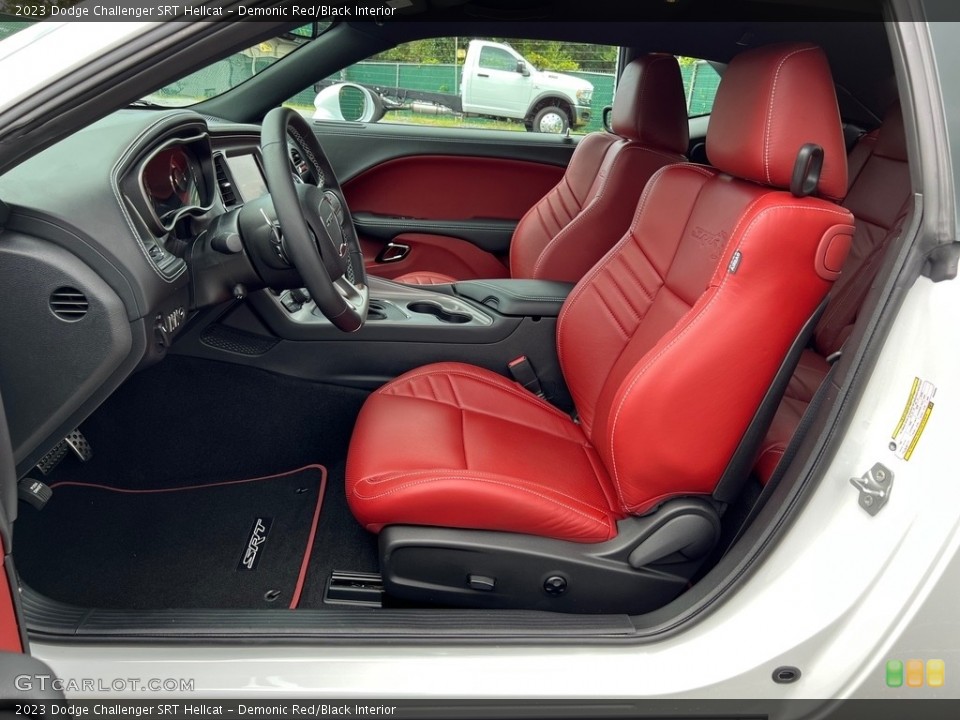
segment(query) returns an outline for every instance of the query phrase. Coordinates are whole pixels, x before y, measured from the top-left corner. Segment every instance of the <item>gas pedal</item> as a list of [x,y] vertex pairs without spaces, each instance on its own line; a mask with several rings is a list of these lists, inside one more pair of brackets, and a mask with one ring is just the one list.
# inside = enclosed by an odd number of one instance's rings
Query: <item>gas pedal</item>
[[81,462],[88,462],[92,457],[92,447],[80,430],[76,429],[71,432],[37,462],[37,468],[45,475],[49,475],[56,466],[61,462],[68,452],[72,450]]

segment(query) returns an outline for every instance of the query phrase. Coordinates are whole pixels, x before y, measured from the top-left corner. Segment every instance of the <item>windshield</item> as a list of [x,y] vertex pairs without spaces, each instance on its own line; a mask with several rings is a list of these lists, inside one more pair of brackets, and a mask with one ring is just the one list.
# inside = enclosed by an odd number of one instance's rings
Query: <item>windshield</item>
[[325,22],[305,25],[273,38],[264,41],[215,62],[143,97],[140,103],[170,107],[188,106],[220,95],[243,83],[272,65],[290,55],[327,29],[331,23]]

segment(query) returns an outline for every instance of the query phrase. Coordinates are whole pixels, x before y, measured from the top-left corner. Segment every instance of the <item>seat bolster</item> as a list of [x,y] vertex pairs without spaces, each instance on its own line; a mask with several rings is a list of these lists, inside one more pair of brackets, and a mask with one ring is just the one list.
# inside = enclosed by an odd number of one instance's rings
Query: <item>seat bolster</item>
[[608,508],[593,505],[544,485],[515,477],[450,468],[432,468],[404,473],[393,472],[365,478],[352,478],[348,483],[348,502],[357,519],[370,531],[378,532],[388,524],[476,528],[480,518],[484,530],[521,533],[581,542],[603,542],[617,535],[616,514]]

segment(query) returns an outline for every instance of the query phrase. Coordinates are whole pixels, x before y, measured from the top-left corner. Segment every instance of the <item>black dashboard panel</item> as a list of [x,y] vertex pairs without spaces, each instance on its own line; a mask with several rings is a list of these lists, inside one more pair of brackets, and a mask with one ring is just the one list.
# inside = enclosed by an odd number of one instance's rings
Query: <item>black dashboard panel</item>
[[[214,123],[190,110],[121,110],[82,130],[0,176],[0,198],[10,209],[7,217],[0,219],[0,263],[10,271],[4,275],[5,301],[0,308],[0,321],[7,350],[0,357],[0,378],[4,391],[18,471],[25,474],[39,457],[88,416],[136,368],[163,358],[172,339],[195,309],[193,280],[186,258],[207,227],[228,211],[214,159],[218,153],[253,158],[242,180],[245,194],[258,189],[259,127]],[[53,312],[58,291],[77,291],[87,299],[83,317],[64,319]]]

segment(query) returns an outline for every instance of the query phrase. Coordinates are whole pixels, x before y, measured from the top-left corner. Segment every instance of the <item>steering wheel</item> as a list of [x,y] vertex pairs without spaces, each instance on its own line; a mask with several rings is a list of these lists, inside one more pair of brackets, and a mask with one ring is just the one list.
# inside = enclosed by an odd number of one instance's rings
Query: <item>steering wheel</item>
[[[340,330],[351,333],[362,327],[368,311],[369,295],[362,252],[352,218],[331,165],[306,120],[298,112],[282,107],[270,111],[264,119],[261,137],[261,146],[267,185],[271,195],[285,251],[322,313]],[[293,169],[290,148],[295,147],[303,161],[302,166]]]

